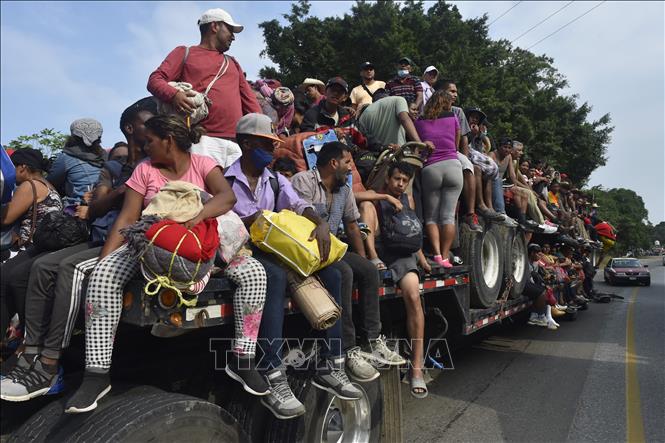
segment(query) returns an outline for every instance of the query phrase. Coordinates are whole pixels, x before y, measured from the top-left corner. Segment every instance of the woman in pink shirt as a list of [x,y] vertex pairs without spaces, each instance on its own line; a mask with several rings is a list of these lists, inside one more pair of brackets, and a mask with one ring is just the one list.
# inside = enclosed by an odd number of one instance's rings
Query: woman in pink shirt
[[[203,130],[196,127],[190,129],[180,117],[170,116],[151,117],[145,124],[147,141],[145,149],[150,159],[138,165],[127,182],[123,207],[100,254],[100,260],[90,277],[86,301],[86,369],[82,385],[66,405],[66,413],[86,412],[96,408],[98,400],[108,393],[111,388],[109,374],[115,331],[119,322],[125,285],[140,272],[139,262],[130,254],[120,230],[139,220],[142,211],[167,182],[177,180],[194,184],[212,195],[198,215],[184,224],[188,229],[209,218],[214,218],[231,210],[237,200],[217,163],[210,158],[189,153],[191,145],[198,142]],[[253,356],[266,291],[266,275],[262,265],[251,257],[236,257],[226,268],[225,275],[238,285],[234,300],[236,324],[236,339],[234,345],[234,359],[230,359],[226,371],[233,378],[242,383],[247,391],[256,395],[267,395],[267,386],[254,367]]]
[[429,241],[434,252],[434,262],[445,268],[452,268],[449,258],[450,248],[455,236],[455,209],[463,184],[462,166],[457,156],[457,148],[460,138],[460,123],[452,111],[453,97],[446,91],[441,90],[436,92],[427,102],[421,119],[414,123],[420,139],[433,142],[435,148],[429,157],[421,174],[423,194],[425,227]]

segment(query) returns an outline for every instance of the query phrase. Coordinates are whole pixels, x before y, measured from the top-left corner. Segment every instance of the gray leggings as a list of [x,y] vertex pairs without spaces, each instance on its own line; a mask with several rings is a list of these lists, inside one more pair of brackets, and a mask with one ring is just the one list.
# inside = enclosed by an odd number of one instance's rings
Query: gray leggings
[[425,224],[436,224],[441,225],[454,224],[455,220],[455,208],[463,186],[463,181],[462,166],[459,160],[455,159],[444,160],[425,167],[422,171],[422,183],[424,207],[424,214]]

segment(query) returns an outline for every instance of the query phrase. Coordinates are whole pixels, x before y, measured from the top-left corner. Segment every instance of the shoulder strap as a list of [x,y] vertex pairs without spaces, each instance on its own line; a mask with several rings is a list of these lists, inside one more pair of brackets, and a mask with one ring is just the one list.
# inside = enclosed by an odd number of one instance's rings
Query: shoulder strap
[[[269,169],[268,169],[270,173],[269,182],[274,194],[275,202],[275,207],[276,207],[280,191],[277,173]],[[225,177],[231,188],[236,180],[234,176],[229,177]]]
[[229,59],[230,58],[225,55],[223,55],[224,59],[221,65],[217,74],[216,75],[208,85],[204,93],[205,97],[208,94],[215,82],[225,74],[230,64]]
[[185,52],[181,64],[179,72],[180,72],[178,78],[180,80],[182,80],[183,70],[184,72],[184,67],[188,58],[189,54],[190,48],[189,46],[185,46]]
[[269,171],[271,175],[269,179],[269,181],[275,197],[275,207],[276,207],[279,195],[280,190],[279,186],[279,182],[278,178],[277,173],[269,169]]
[[364,83],[361,85],[362,87],[373,100],[374,93],[370,92],[370,91],[367,86]]

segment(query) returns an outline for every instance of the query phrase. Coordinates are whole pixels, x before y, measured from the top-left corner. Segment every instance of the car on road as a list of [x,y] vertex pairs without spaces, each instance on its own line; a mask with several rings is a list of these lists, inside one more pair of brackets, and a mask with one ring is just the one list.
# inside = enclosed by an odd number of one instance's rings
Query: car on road
[[605,282],[614,285],[618,283],[636,283],[650,286],[651,279],[649,270],[647,266],[642,264],[638,259],[630,257],[623,257],[619,258],[612,258],[604,269],[604,278]]

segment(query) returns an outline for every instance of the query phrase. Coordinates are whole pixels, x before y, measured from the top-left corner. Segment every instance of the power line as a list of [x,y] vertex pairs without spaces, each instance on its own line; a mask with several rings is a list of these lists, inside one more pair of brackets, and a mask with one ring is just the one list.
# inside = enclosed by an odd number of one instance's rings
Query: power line
[[560,31],[571,24],[589,13],[600,6],[608,0],[603,0],[598,4],[593,7],[584,13],[570,21],[553,32],[535,43],[527,48],[525,49],[528,50],[532,48]]
[[573,3],[573,1],[570,1],[562,7],[539,22],[535,25],[530,28],[511,41],[511,44],[518,40],[549,19]]
[[518,1],[512,6],[498,17],[488,24],[488,28],[489,27],[494,23],[505,15],[509,12],[514,8],[519,5],[523,1]]

